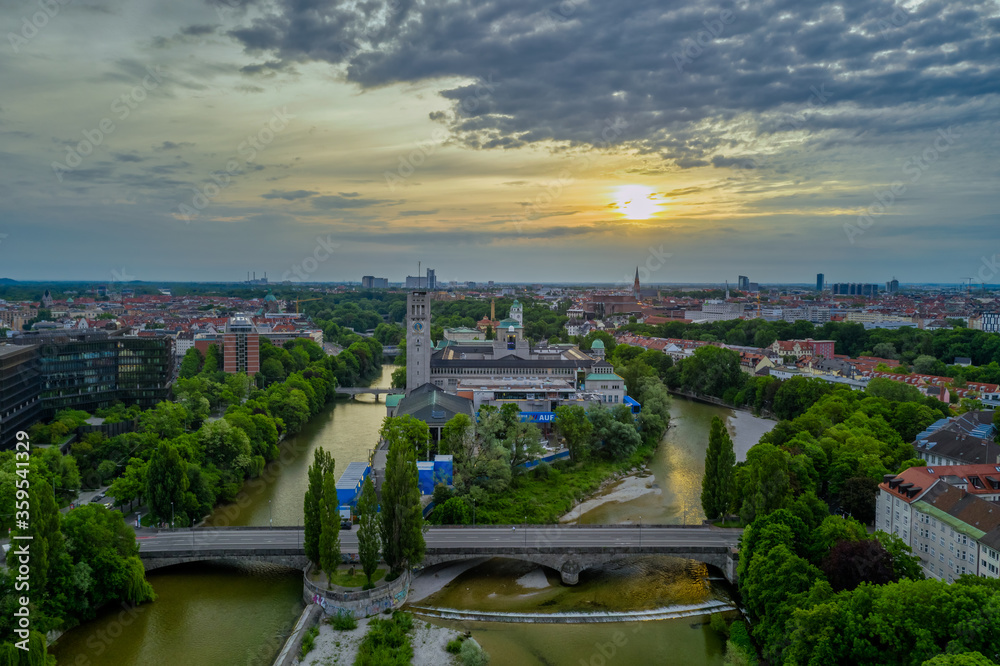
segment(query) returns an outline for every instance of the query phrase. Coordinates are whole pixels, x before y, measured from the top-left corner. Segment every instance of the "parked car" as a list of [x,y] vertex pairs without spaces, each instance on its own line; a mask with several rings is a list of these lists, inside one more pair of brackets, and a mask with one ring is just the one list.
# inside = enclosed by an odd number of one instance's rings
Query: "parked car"
[[345,518],[341,520],[341,529],[350,530],[352,529],[353,524],[351,520]]
[[97,494],[89,501],[92,503],[98,503],[102,502],[105,498],[106,497],[102,494]]

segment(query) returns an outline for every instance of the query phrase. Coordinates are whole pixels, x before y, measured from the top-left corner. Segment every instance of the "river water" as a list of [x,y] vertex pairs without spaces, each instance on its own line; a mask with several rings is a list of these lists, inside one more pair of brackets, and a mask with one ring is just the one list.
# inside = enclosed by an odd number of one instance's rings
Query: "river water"
[[[174,663],[187,665],[270,664],[301,611],[301,573],[265,565],[237,566],[196,564],[153,571],[148,577],[159,599],[123,616],[121,608],[105,610],[98,618],[66,633],[53,648],[59,664],[126,666],[132,664]],[[727,588],[698,563],[667,558],[648,558],[584,573],[578,586],[563,587],[554,573],[520,563],[496,559],[471,568],[436,593],[413,604],[420,607],[537,613],[597,611],[612,613],[651,609],[670,609],[729,601]],[[705,614],[674,619],[596,624],[542,624],[487,622],[429,618],[433,623],[469,629],[492,656],[491,664],[598,664],[620,659],[622,663],[723,664],[723,641],[707,627]],[[273,463],[262,481],[249,483],[235,505],[218,508],[206,523],[217,525],[300,525],[308,468],[315,448],[322,446],[333,454],[341,471],[348,462],[367,460],[385,414],[384,402],[363,395],[355,400],[335,402],[309,423],[300,434],[282,443],[282,457]],[[627,522],[693,523],[700,522],[700,482],[711,417],[719,416],[727,420],[740,459],[769,424],[722,408],[674,397],[671,407],[671,429],[650,464],[651,475],[641,483],[653,486],[625,502],[608,501],[579,516],[580,523]],[[388,387],[393,366],[385,366],[375,386]]]

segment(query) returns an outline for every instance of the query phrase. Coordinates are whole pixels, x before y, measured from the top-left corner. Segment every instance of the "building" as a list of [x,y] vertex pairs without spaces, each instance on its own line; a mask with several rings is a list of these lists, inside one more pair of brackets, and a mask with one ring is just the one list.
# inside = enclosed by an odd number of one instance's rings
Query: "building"
[[983,313],[980,319],[980,324],[981,330],[988,332],[1000,332],[1000,313]]
[[825,274],[819,273],[816,278],[816,291],[821,292],[823,291],[825,283]]
[[635,301],[641,300],[641,292],[639,276],[638,265],[636,268],[633,287],[633,297]]
[[259,335],[253,322],[248,315],[236,315],[228,320],[223,337],[223,370],[227,373],[235,373],[242,372],[251,377],[260,371],[259,350]]
[[[440,441],[441,431],[445,424],[457,414],[465,414],[474,422],[476,418],[476,413],[471,399],[450,393],[430,383],[425,383],[412,390],[408,390],[407,394],[397,401],[386,401],[388,417],[409,415],[426,423],[430,430],[432,441]],[[418,458],[425,452],[417,451]]]
[[388,289],[388,278],[369,276],[362,276],[362,288],[369,289]]
[[1000,465],[961,465],[959,466],[911,467],[897,475],[886,475],[879,489],[876,507],[876,528],[899,536],[917,555],[927,576],[951,582],[963,574],[1000,579],[1000,492]]
[[39,356],[37,346],[28,346],[2,345],[0,349],[0,449],[13,448],[18,431],[25,430],[38,420],[41,408]]
[[426,276],[407,276],[404,285],[405,289],[423,289],[432,291],[437,289],[436,277],[435,270],[431,269],[426,269]]
[[609,405],[616,405],[625,403],[625,388],[624,379],[618,375],[612,372],[594,372],[586,375],[584,382],[585,391],[601,396],[601,401]]
[[731,303],[723,300],[706,300],[699,311],[685,311],[685,318],[697,323],[702,322],[710,322],[737,319],[743,316],[744,312],[744,303],[736,302]]
[[37,347],[41,409],[38,419],[50,419],[61,409],[77,409],[91,412],[120,402],[148,408],[168,398],[174,360],[171,337],[155,334],[135,336],[126,335],[127,329],[110,331],[96,329],[80,330],[62,330],[24,333],[11,340],[17,345]]
[[800,359],[809,356],[822,356],[829,359],[834,358],[834,353],[835,341],[829,340],[819,341],[811,339],[805,339],[803,340],[781,341],[776,341],[768,348],[775,354],[779,356],[790,356]]
[[738,276],[738,290],[745,292],[750,292],[750,281],[748,277],[740,275],[742,276]]
[[971,411],[957,417],[939,420],[917,435],[914,447],[919,458],[926,461],[928,465],[964,465],[987,464],[1000,465],[1000,445],[994,441],[996,430],[993,424],[993,411]]
[[837,283],[832,286],[832,291],[833,295],[848,296],[853,296],[874,297],[878,296],[880,289],[879,284],[845,283]]
[[886,283],[886,291],[890,294],[896,294],[899,290],[899,283],[898,279],[894,278]]
[[407,377],[406,388],[407,394],[431,381],[430,359],[432,351],[430,310],[431,306],[430,299],[427,291],[411,291],[407,297],[407,335],[406,339],[407,357]]

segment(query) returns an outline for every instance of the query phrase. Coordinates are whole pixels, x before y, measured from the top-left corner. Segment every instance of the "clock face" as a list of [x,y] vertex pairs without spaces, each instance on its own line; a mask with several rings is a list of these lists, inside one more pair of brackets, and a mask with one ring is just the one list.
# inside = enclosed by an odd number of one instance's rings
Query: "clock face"
[[416,321],[412,323],[412,330],[416,333],[421,333],[423,329],[423,326],[422,322]]

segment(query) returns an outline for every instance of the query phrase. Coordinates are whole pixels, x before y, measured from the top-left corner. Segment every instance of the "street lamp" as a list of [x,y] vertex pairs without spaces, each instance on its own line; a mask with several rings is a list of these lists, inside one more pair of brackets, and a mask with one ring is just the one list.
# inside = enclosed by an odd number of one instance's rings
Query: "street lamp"
[[473,506],[473,526],[475,526],[476,522],[476,502],[474,498],[472,498]]
[[641,522],[642,518],[640,514],[639,519],[639,541],[640,549],[642,546],[642,524]]
[[527,532],[526,528],[527,522],[526,514],[525,513],[524,522],[524,535],[525,547],[527,547]]
[[272,515],[271,508],[271,504],[272,502],[269,498],[268,502],[269,510],[269,527],[273,527]]
[[171,505],[172,514],[171,525],[171,529],[173,529],[174,525],[175,514],[174,513],[174,503],[172,500]]

